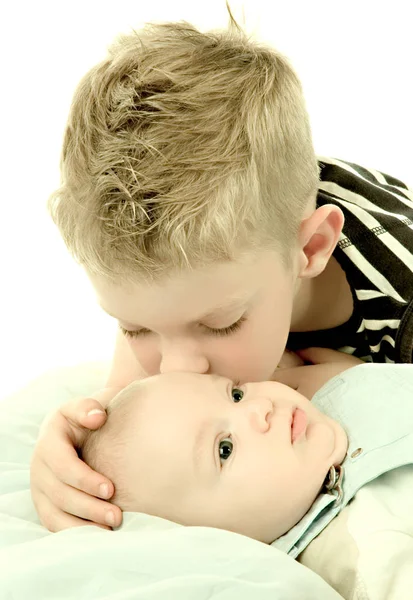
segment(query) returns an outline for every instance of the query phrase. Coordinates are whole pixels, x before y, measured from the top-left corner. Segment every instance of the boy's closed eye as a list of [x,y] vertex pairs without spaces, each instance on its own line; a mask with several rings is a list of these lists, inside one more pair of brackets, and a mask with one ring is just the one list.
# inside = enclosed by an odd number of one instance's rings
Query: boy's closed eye
[[[230,335],[234,333],[240,329],[242,325],[246,320],[246,316],[243,316],[233,323],[225,327],[219,328],[213,328],[205,325],[201,325],[201,326],[206,334],[217,336],[223,336]],[[152,333],[151,331],[145,328],[141,328],[134,330],[130,330],[125,328],[119,324],[119,328],[125,336],[131,338],[135,338],[144,337]]]

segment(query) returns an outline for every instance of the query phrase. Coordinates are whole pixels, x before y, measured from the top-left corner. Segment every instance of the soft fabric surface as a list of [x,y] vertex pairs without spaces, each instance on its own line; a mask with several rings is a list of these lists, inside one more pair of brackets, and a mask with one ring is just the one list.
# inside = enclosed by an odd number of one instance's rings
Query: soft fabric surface
[[94,363],[57,371],[44,376],[10,398],[0,402],[0,600],[95,599],[120,600],[125,599],[210,600],[259,600],[336,600],[341,597],[316,574],[275,549],[245,537],[219,530],[204,528],[186,528],[164,520],[140,514],[125,513],[122,528],[113,532],[91,527],[83,527],[52,534],[41,526],[31,501],[29,486],[29,462],[41,422],[48,412],[73,397],[87,395],[103,385],[108,365]]

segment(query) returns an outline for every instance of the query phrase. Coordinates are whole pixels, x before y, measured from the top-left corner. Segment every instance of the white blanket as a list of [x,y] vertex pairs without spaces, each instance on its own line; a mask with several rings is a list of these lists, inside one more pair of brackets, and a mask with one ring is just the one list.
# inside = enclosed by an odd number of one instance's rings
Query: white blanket
[[12,397],[0,403],[0,600],[32,600],[89,599],[114,600],[130,599],[159,600],[219,600],[336,600],[341,597],[316,574],[273,548],[239,535],[210,528],[186,528],[164,520],[140,514],[125,513],[123,526],[117,531],[107,531],[92,527],[82,527],[51,534],[40,525],[31,500],[29,486],[29,462],[40,424],[46,413],[74,396],[86,395],[102,386],[106,372],[106,365],[91,364],[55,372],[43,377]]

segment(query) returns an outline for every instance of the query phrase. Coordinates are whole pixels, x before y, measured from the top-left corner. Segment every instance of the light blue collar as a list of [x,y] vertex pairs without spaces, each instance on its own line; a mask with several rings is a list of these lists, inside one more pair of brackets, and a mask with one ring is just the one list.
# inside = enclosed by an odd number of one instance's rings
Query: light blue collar
[[343,476],[341,484],[342,494],[337,502],[337,490],[320,494],[304,517],[287,533],[273,542],[273,546],[289,554],[295,559],[307,546],[331,521],[348,503],[362,486],[386,472],[404,465],[413,463],[413,365],[399,364],[363,364],[348,370],[328,382],[314,397],[312,401],[317,408],[341,424],[347,433],[349,444],[346,456],[342,464]]

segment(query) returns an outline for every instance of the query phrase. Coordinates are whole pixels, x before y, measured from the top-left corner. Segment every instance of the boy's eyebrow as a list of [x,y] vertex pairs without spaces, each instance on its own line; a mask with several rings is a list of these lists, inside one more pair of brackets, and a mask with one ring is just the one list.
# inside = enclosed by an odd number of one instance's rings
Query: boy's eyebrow
[[220,311],[232,310],[240,307],[244,305],[249,297],[249,295],[245,295],[244,297],[238,296],[231,299],[226,299],[221,303],[217,305],[211,310],[195,319],[194,322],[199,321],[210,318],[216,316],[216,313]]
[[[214,317],[218,311],[232,310],[240,307],[244,305],[249,297],[249,295],[242,296],[237,296],[228,300],[227,298],[221,303],[217,305],[211,310],[204,314],[192,320],[191,324]],[[103,311],[111,317],[119,321],[127,322],[129,326],[141,327],[128,321],[115,316],[109,311],[101,304],[100,305]]]

